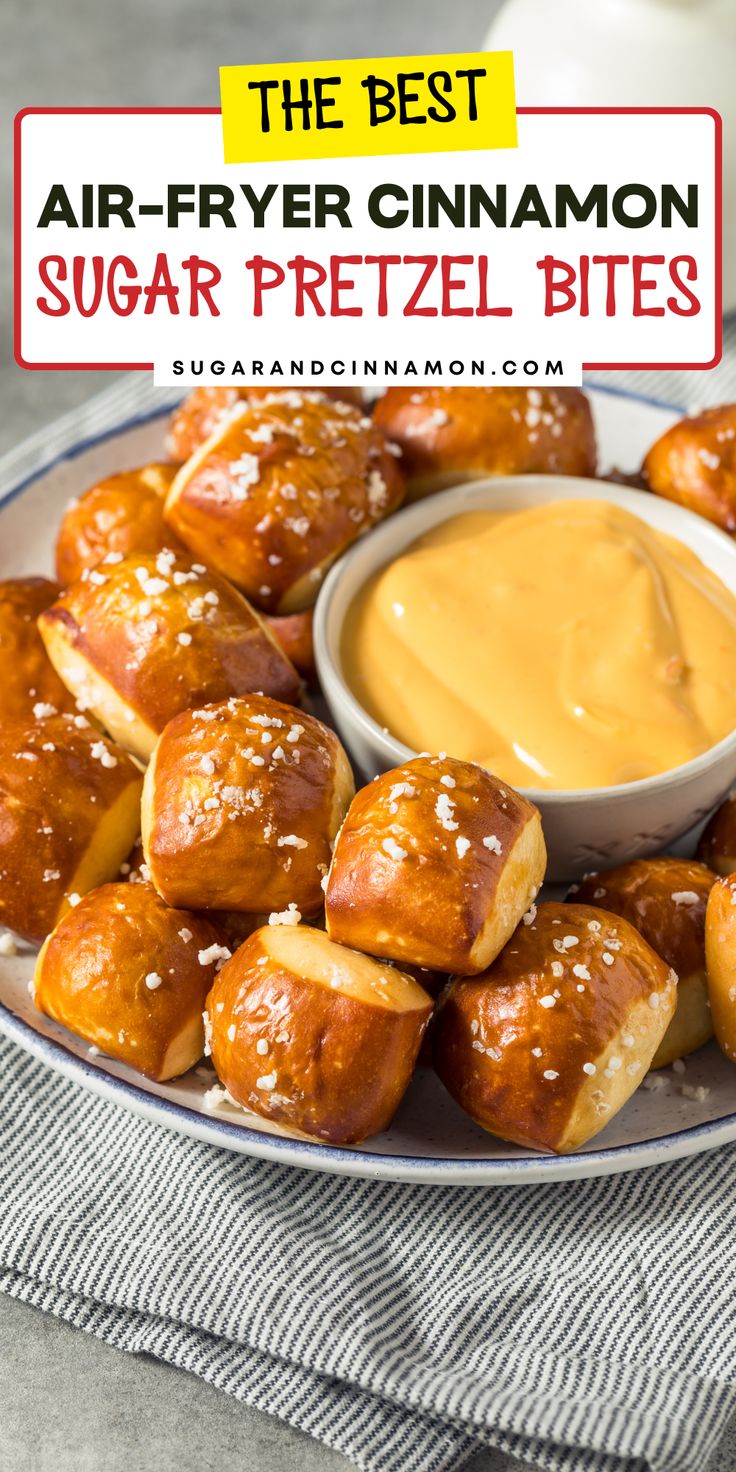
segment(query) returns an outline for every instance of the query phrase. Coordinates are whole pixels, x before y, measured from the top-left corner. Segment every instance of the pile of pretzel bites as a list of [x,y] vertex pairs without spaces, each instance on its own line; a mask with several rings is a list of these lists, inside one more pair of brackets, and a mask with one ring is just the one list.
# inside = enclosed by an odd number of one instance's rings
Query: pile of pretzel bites
[[[209,1054],[225,1097],[294,1134],[337,1143],[360,1141],[388,1126],[422,1054],[463,1109],[490,1133],[531,1148],[572,1151],[602,1128],[652,1069],[679,1059],[715,1036],[736,1061],[736,874],[736,803],[726,802],[705,830],[697,860],[654,857],[587,879],[565,903],[535,903],[547,864],[540,815],[531,802],[482,768],[441,753],[419,756],[358,790],[341,741],[308,708],[314,673],[310,614],[326,571],[348,546],[410,499],[478,475],[532,473],[595,476],[596,454],[591,408],[577,389],[392,388],[367,412],[359,390],[197,389],[173,415],[163,462],[121,471],[83,492],[65,511],[56,543],[56,581],[26,576],[0,583],[0,923],[0,953],[12,953],[16,936],[40,947],[32,987],[37,1007],[100,1051],[158,1081],[179,1077]],[[730,532],[736,528],[736,406],[677,423],[648,453],[638,483],[699,511]]]

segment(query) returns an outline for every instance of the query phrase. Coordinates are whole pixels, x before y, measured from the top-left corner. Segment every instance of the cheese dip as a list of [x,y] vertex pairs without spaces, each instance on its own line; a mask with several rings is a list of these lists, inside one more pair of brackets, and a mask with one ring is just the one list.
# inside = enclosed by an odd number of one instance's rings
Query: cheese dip
[[729,734],[736,724],[736,599],[686,546],[606,501],[560,501],[516,512],[477,511],[458,515],[425,534],[366,584],[348,612],[342,642],[343,672],[356,697],[379,724],[413,750],[446,751],[455,757],[478,762],[511,784],[546,789],[599,788],[663,773],[695,757]]

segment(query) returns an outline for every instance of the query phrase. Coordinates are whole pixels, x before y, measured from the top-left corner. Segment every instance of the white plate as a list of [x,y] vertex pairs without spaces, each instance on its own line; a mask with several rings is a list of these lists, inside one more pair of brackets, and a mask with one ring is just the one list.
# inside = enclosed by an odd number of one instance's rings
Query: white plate
[[[333,1147],[292,1139],[271,1129],[253,1115],[226,1106],[207,1111],[202,1101],[215,1076],[206,1066],[173,1083],[158,1086],[100,1054],[36,1011],[26,988],[34,963],[30,948],[13,958],[0,958],[0,1029],[48,1066],[121,1105],[184,1134],[237,1152],[340,1174],[429,1183],[499,1184],[588,1177],[623,1171],[710,1149],[736,1138],[736,1074],[713,1043],[688,1060],[684,1075],[663,1071],[664,1087],[651,1092],[642,1087],[588,1148],[566,1158],[536,1154],[497,1141],[465,1118],[428,1067],[420,1066],[390,1130],[357,1148]],[[162,457],[163,416],[159,413],[84,445],[0,501],[0,577],[51,571],[54,533],[67,500],[106,474]],[[643,452],[676,416],[672,410],[634,396],[595,389],[591,394],[596,416],[602,466],[631,470],[640,464]],[[689,1090],[702,1086],[709,1091],[702,1103],[682,1093],[683,1086]]]

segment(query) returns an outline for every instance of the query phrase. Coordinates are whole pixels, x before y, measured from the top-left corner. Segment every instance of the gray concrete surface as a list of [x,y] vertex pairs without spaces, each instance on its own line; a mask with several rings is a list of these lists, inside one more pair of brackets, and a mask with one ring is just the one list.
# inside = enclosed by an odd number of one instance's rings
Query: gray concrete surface
[[[225,60],[251,61],[469,49],[478,45],[498,0],[257,0],[49,0],[0,0],[0,104],[4,145],[0,153],[0,452],[111,381],[105,374],[22,372],[12,361],[10,202],[12,117],[20,107],[36,104],[213,104],[218,100],[217,66]],[[0,1465],[9,1472],[136,1472],[145,1465],[161,1472],[197,1472],[209,1464],[225,1472],[339,1472],[349,1465],[339,1455],[183,1373],[145,1357],[126,1356],[44,1314],[0,1295]],[[472,1472],[511,1472],[515,1465],[502,1456],[479,1456]],[[735,1472],[736,1447],[729,1437],[709,1472]]]

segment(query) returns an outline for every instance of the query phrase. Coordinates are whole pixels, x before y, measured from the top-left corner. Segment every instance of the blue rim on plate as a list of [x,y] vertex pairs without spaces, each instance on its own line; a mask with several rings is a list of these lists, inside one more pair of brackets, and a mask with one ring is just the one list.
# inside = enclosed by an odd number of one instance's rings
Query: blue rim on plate
[[[401,1182],[482,1185],[568,1180],[643,1168],[723,1145],[736,1138],[736,1112],[667,1134],[624,1145],[561,1156],[529,1153],[521,1157],[492,1158],[468,1155],[461,1158],[386,1154],[349,1147],[340,1147],[264,1132],[201,1112],[145,1089],[83,1058],[59,1040],[45,1036],[0,1001],[0,1031],[21,1048],[66,1077],[133,1112],[204,1143],[277,1162],[347,1175]],[[111,439],[169,415],[169,405],[132,418],[87,439],[55,457],[0,497],[0,507],[5,506],[58,466]],[[677,406],[611,386],[590,385],[591,392],[608,394],[678,413]]]

